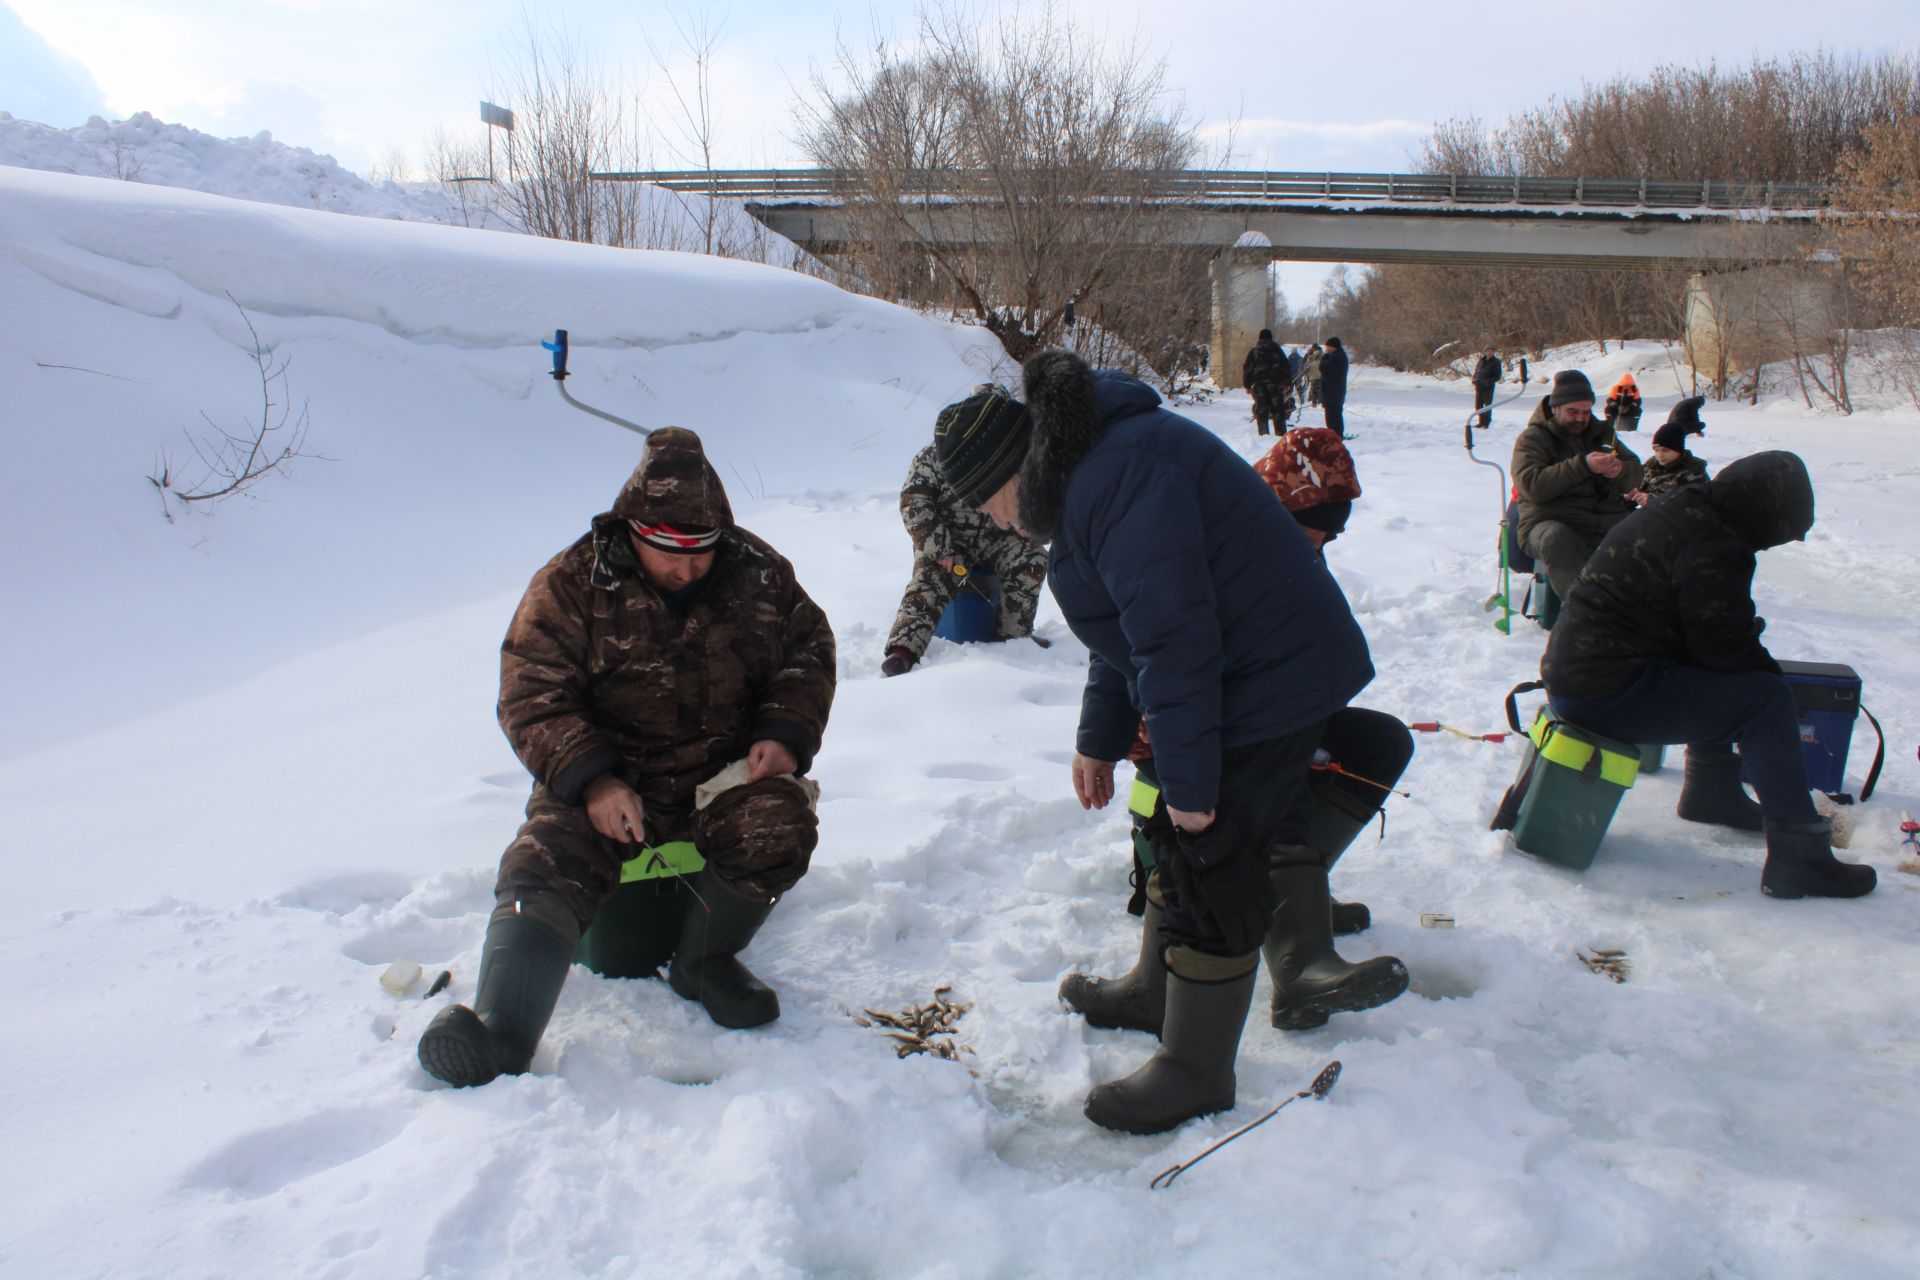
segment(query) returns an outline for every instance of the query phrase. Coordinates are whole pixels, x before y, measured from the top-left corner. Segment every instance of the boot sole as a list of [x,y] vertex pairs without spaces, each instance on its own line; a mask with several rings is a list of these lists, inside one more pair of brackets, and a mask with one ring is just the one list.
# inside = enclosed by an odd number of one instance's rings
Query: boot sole
[[463,1006],[454,1006],[437,1017],[422,1036],[416,1051],[420,1065],[431,1075],[453,1087],[475,1087],[489,1083],[501,1074],[493,1056],[486,1028],[477,1015]]
[[1408,990],[1409,974],[1404,965],[1396,961],[1375,974],[1359,981],[1349,983],[1325,993],[1271,1009],[1271,1024],[1277,1030],[1308,1030],[1323,1027],[1334,1013],[1364,1011],[1390,1002]]

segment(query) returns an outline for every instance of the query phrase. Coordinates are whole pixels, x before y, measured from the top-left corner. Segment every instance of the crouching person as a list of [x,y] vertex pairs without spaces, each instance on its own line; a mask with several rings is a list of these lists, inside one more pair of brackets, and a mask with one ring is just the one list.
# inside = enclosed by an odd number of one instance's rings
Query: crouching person
[[[423,1033],[417,1055],[429,1074],[464,1087],[527,1069],[557,1000],[582,934],[621,882],[623,863],[669,841],[693,841],[705,859],[670,967],[669,984],[725,1027],[751,1027],[779,1017],[778,999],[738,959],[779,900],[804,874],[817,839],[812,783],[803,777],[821,740],[835,688],[835,642],[826,618],[797,582],[791,564],[760,539],[734,525],[726,495],[694,432],[673,428],[656,431],[612,509],[534,576],[503,641],[499,721],[535,781],[524,823],[501,859],[494,909],[484,938],[475,1004],[444,1009]],[[696,801],[695,791],[731,766],[718,794]]]
[[[1877,884],[1873,868],[1837,861],[1830,850],[1830,825],[1811,804],[1793,693],[1764,644],[1750,591],[1757,551],[1803,539],[1814,522],[1814,494],[1805,465],[1796,454],[1775,450],[1737,460],[1713,479],[1676,488],[1609,534],[1578,576],[1541,661],[1543,678],[1554,709],[1574,724],[1629,742],[1689,745],[1677,815],[1684,819],[1767,833],[1762,891],[1774,897],[1858,897]],[[1743,764],[1760,799],[1748,798],[1740,781]]]
[[[1144,714],[1167,825],[1153,835],[1159,915],[1156,945],[1166,968],[1160,1048],[1141,1069],[1091,1091],[1085,1113],[1104,1128],[1151,1134],[1236,1104],[1235,1060],[1269,926],[1285,931],[1293,967],[1334,962],[1327,860],[1303,845],[1274,854],[1327,723],[1373,676],[1364,638],[1339,589],[1292,518],[1260,477],[1211,433],[1161,407],[1156,392],[1122,373],[1096,372],[1070,353],[1044,352],[1026,362],[1023,384],[1030,417],[938,434],[941,464],[955,490],[999,523],[1049,545],[1048,581],[1067,621],[1090,652],[1071,779],[1082,806],[1103,807],[1113,796],[1114,762],[1127,754]],[[1320,992],[1323,1010],[1368,1008],[1396,997],[1407,986],[1404,966],[1385,959],[1351,969]]]

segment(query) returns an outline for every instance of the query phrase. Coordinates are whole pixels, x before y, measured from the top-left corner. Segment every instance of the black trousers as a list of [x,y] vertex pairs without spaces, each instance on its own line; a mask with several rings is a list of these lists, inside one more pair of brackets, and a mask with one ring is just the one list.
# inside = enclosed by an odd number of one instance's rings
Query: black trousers
[[[1215,818],[1230,820],[1235,842],[1232,857],[1267,868],[1275,845],[1284,842],[1296,797],[1307,785],[1310,760],[1322,737],[1327,721],[1320,720],[1279,738],[1223,749]],[[1163,873],[1159,882],[1166,900],[1160,935],[1162,946],[1181,945],[1214,955],[1237,955],[1220,935],[1212,931],[1179,899],[1174,876]],[[1156,863],[1163,866],[1184,856],[1170,821],[1147,826]],[[1164,814],[1164,800],[1155,816]]]

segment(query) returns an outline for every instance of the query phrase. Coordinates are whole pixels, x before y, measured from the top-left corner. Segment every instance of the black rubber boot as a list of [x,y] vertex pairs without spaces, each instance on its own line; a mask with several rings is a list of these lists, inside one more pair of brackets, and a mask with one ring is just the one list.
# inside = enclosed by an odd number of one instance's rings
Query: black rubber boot
[[757,979],[737,957],[771,915],[775,901],[745,898],[709,869],[701,871],[693,886],[696,896],[686,915],[668,977],[671,988],[685,999],[699,1001],[716,1024],[737,1029],[760,1026],[778,1019],[780,1010],[777,994]]
[[1793,899],[1809,897],[1854,898],[1868,894],[1877,886],[1877,874],[1871,866],[1841,862],[1833,856],[1831,845],[1831,821],[1823,818],[1811,823],[1782,823],[1771,821],[1765,823],[1767,857],[1763,872],[1762,891],[1770,897]]
[[1139,954],[1135,966],[1125,975],[1110,979],[1079,973],[1069,973],[1060,986],[1059,997],[1068,1007],[1084,1016],[1090,1025],[1101,1028],[1138,1030],[1160,1035],[1165,1011],[1167,972],[1157,931],[1164,911],[1150,892],[1146,900]]
[[474,1007],[454,1005],[442,1010],[429,1024],[418,1043],[417,1056],[427,1073],[457,1088],[484,1085],[500,1075],[525,1073],[550,1019],[569,970],[577,941],[557,936],[549,926],[511,908],[496,910],[485,935]]
[[1685,757],[1683,786],[1676,808],[1677,815],[1684,820],[1724,826],[1740,830],[1761,831],[1764,825],[1761,807],[1746,793],[1740,781],[1741,765],[1739,756],[1731,751],[1704,753],[1689,748]]
[[1233,1108],[1236,1100],[1235,1059],[1253,992],[1256,968],[1250,968],[1244,975],[1218,982],[1195,982],[1170,972],[1167,976],[1166,1011],[1161,1045],[1147,1062],[1130,1075],[1095,1087],[1086,1098],[1085,1115],[1094,1123],[1108,1129],[1137,1134],[1154,1134],[1172,1129],[1189,1119]]
[[1392,1001],[1407,989],[1409,976],[1404,964],[1395,957],[1378,957],[1355,964],[1346,963],[1333,948],[1330,898],[1326,870],[1316,863],[1288,863],[1273,867],[1271,877],[1279,901],[1263,950],[1273,985],[1272,1026],[1286,1031],[1322,1027],[1333,1013],[1369,1009]]
[[1366,931],[1371,925],[1370,909],[1364,904],[1333,901],[1331,905],[1331,923],[1334,936],[1350,936]]

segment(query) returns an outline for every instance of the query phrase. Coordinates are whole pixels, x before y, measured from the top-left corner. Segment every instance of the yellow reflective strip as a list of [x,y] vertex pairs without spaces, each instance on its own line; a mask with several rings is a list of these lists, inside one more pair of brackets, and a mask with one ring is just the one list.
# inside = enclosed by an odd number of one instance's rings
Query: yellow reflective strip
[[1150,819],[1154,812],[1160,792],[1158,788],[1136,774],[1130,792],[1128,807],[1130,811],[1144,819]]
[[1596,748],[1601,752],[1600,778],[1624,789],[1633,787],[1638,773],[1638,759],[1580,741],[1568,734],[1555,732],[1551,723],[1542,729],[1540,720],[1533,726],[1540,734],[1534,739],[1539,745],[1539,754],[1549,761],[1577,772],[1586,770]]
[[626,883],[698,873],[705,865],[705,860],[692,841],[675,841],[656,846],[644,846],[639,854],[625,862],[622,867],[621,882]]

